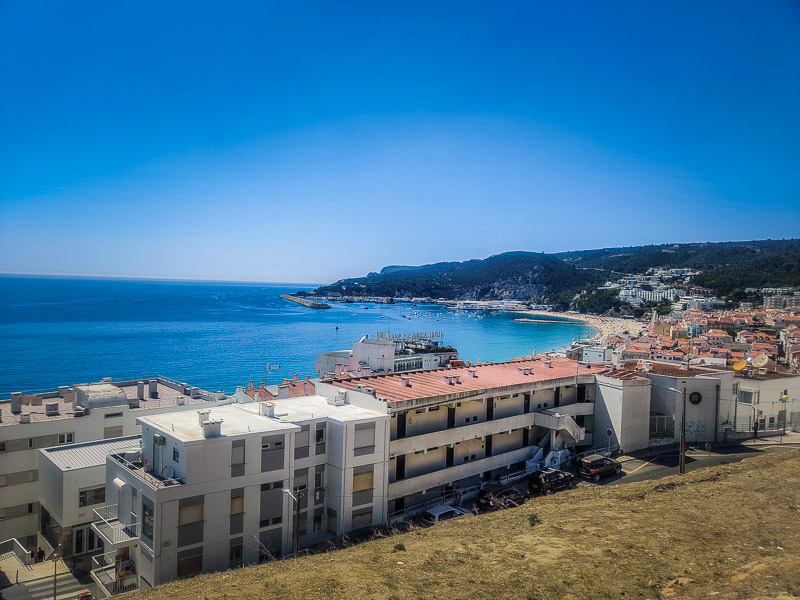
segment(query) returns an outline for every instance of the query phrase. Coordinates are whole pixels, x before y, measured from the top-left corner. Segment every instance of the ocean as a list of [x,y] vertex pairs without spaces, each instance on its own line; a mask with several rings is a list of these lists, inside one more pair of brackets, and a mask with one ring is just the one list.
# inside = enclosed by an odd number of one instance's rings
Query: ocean
[[111,377],[124,380],[161,374],[208,390],[232,392],[237,385],[247,385],[248,380],[278,382],[284,377],[312,375],[317,354],[324,351],[351,349],[352,343],[367,333],[373,338],[379,330],[391,333],[442,332],[442,341],[457,348],[463,360],[504,361],[514,357],[561,348],[580,336],[593,335],[593,330],[583,324],[515,322],[522,314],[447,310],[437,304],[421,304],[414,308],[405,302],[391,305],[333,303],[330,310],[314,310],[280,299],[280,295],[314,287],[300,284],[203,282],[112,279],[0,276],[0,341],[3,350],[0,371],[0,397],[6,397],[13,391],[36,391]]

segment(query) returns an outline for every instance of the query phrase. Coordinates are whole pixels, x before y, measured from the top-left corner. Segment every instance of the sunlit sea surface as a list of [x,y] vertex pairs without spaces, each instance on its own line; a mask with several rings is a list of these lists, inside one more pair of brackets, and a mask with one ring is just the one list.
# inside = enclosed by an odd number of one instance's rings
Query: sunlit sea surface
[[0,363],[0,397],[15,391],[42,390],[109,377],[124,379],[163,375],[213,391],[231,391],[250,380],[263,381],[266,363],[280,368],[265,373],[270,384],[295,374],[313,377],[316,355],[322,351],[351,349],[352,343],[367,333],[373,338],[379,330],[391,333],[443,332],[442,341],[457,348],[463,360],[501,361],[536,352],[543,352],[564,347],[577,337],[592,335],[594,331],[582,324],[515,322],[521,314],[448,310],[436,304],[420,304],[414,308],[405,302],[392,305],[332,303],[332,310],[309,309],[282,299],[279,295],[313,287],[300,284],[189,282],[109,279],[79,279],[2,276],[0,280],[0,339],[3,348]]

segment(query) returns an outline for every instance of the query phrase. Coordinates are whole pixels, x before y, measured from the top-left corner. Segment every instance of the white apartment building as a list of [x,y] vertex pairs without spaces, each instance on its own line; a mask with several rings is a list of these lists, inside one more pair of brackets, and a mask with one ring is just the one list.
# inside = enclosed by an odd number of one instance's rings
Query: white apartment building
[[181,383],[162,378],[113,382],[108,378],[98,383],[59,387],[57,391],[33,394],[13,393],[10,399],[0,403],[0,541],[16,538],[27,548],[42,546],[49,553],[53,550],[45,539],[37,538],[41,525],[39,494],[39,462],[41,449],[68,444],[121,437],[141,433],[135,418],[141,415],[211,406],[228,401],[223,393],[215,394]]
[[140,446],[140,436],[136,435],[58,446],[39,450],[39,496],[41,516],[40,531],[52,548],[60,548],[59,555],[74,558],[71,562],[79,568],[89,569],[91,555],[103,551],[102,541],[90,527],[94,518],[93,509],[105,504],[105,485],[106,457],[110,454],[136,449]]
[[540,357],[495,364],[484,364],[433,371],[326,380],[316,384],[319,393],[342,388],[360,394],[352,398],[352,403],[370,402],[370,408],[388,413],[391,419],[388,470],[388,518],[459,489],[465,489],[510,473],[532,468],[535,461],[547,463],[566,448],[585,449],[610,443],[605,430],[612,429],[611,442],[631,451],[648,446],[649,380],[634,374],[559,358]]
[[312,396],[260,403],[238,404],[197,411],[152,415],[137,419],[142,428],[142,447],[138,453],[115,454],[106,459],[106,506],[96,509],[93,530],[105,543],[106,554],[96,558],[92,576],[106,594],[147,587],[205,571],[220,570],[291,554],[295,531],[303,547],[342,533],[383,523],[386,512],[386,451],[389,416],[348,403],[346,391],[327,398]]
[[376,338],[370,338],[366,335],[353,344],[353,349],[319,353],[315,366],[315,372],[322,376],[338,376],[342,374],[365,375],[376,373],[390,373],[402,371],[425,370],[446,367],[451,360],[458,360],[458,353],[451,348],[442,348],[434,341],[422,338],[394,339],[385,333],[379,331]]

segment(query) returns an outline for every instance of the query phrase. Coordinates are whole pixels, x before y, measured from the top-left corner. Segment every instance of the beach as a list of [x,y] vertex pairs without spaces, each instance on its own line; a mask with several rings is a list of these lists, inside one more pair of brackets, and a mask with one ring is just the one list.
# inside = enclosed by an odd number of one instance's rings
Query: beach
[[610,336],[617,335],[623,336],[636,335],[645,327],[638,321],[634,319],[626,319],[570,312],[545,311],[537,310],[522,310],[517,312],[533,316],[553,318],[554,317],[574,321],[579,321],[591,327],[597,331],[596,335],[592,339],[599,342]]

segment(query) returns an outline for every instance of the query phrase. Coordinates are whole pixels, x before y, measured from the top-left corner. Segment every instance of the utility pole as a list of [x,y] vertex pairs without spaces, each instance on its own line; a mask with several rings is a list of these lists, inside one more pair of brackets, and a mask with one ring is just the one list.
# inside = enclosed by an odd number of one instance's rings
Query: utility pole
[[686,432],[686,386],[684,381],[683,383],[682,398],[682,409],[681,432],[680,445],[679,468],[679,474],[685,474]]

